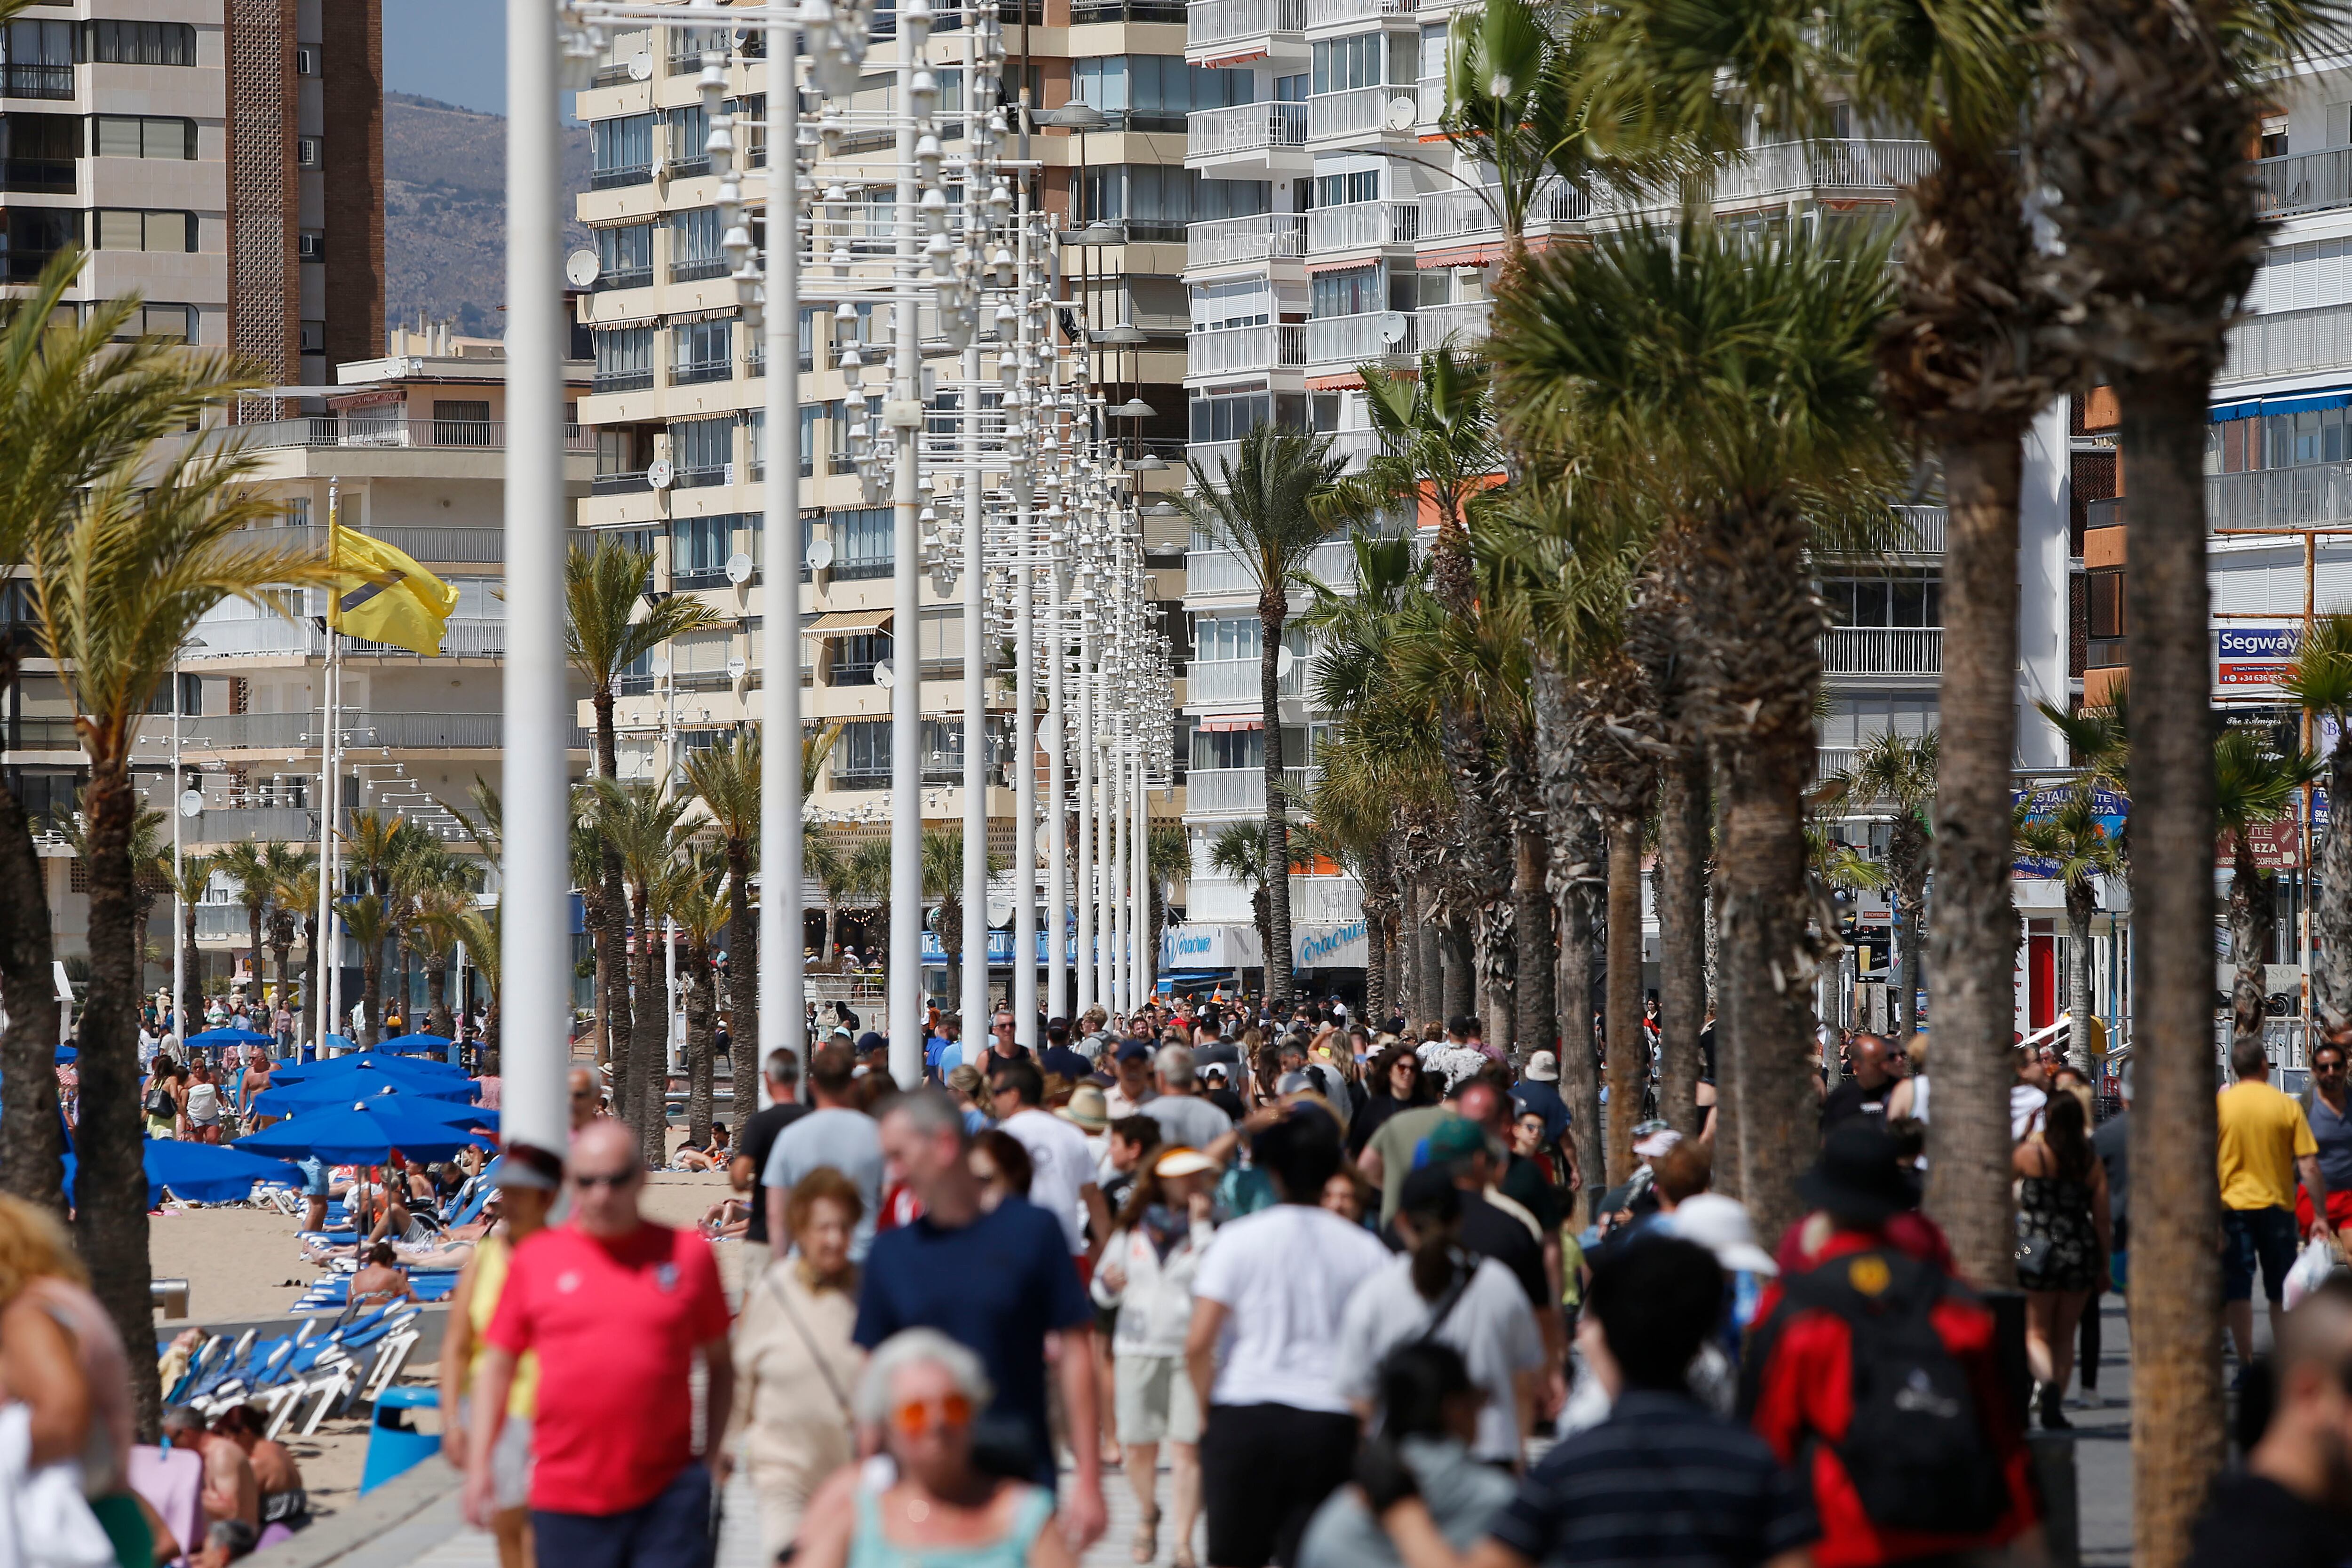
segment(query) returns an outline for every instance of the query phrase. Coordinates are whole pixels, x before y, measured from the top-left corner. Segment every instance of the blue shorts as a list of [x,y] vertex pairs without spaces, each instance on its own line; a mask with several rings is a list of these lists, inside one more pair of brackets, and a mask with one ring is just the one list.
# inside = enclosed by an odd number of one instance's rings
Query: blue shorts
[[306,1197],[326,1198],[331,1195],[330,1169],[322,1160],[312,1158],[297,1162],[298,1167],[303,1171],[305,1178],[302,1192]]
[[2289,1208],[2275,1206],[2247,1210],[2224,1208],[2222,1215],[2225,1241],[2223,1255],[2224,1301],[2250,1301],[2256,1266],[2259,1261],[2267,1301],[2281,1304],[2285,1277],[2298,1256],[2298,1236],[2294,1213]]
[[710,1568],[713,1559],[711,1474],[707,1465],[698,1461],[688,1464],[653,1500],[636,1509],[607,1516],[530,1510],[537,1561],[567,1568]]

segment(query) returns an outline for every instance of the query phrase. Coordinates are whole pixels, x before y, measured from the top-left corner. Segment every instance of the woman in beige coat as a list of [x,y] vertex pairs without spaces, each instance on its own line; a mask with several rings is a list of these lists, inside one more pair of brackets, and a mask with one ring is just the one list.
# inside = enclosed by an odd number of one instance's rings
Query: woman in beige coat
[[832,1167],[815,1169],[793,1188],[787,1205],[794,1249],[751,1284],[734,1335],[736,1424],[749,1434],[743,1452],[761,1511],[763,1558],[769,1561],[795,1539],[808,1499],[833,1471],[853,1459],[855,1449],[851,1399],[863,1359],[851,1339],[856,1315],[857,1277],[847,1255],[864,1205],[855,1184]]

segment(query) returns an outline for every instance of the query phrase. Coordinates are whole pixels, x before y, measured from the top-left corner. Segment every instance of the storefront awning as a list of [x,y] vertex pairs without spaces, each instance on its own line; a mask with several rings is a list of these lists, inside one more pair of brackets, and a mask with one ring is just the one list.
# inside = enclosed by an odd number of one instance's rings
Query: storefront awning
[[892,612],[888,610],[864,610],[860,611],[827,611],[803,627],[803,636],[824,637],[863,634],[886,628],[891,625]]

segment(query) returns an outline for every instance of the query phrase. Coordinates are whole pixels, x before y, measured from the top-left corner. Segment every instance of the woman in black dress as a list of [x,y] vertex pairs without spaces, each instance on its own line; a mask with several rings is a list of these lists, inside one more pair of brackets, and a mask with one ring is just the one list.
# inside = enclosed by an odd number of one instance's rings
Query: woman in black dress
[[2082,1101],[2069,1092],[2050,1095],[2042,1130],[2016,1145],[2012,1157],[2019,1203],[2019,1282],[2027,1293],[2026,1351],[2039,1390],[2039,1411],[2045,1429],[2066,1428],[2062,1403],[2071,1376],[2077,1325],[2100,1287],[2109,1240],[2109,1208],[2104,1169],[2091,1149]]

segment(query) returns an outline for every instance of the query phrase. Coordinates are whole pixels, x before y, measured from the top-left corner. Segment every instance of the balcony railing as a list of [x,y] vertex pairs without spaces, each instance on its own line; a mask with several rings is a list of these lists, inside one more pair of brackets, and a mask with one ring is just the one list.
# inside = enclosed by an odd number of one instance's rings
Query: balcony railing
[[[492,750],[503,744],[503,721],[500,713],[365,712],[346,715],[341,728],[352,743],[381,747],[439,750]],[[218,715],[182,720],[182,749],[197,751],[282,750],[317,745],[321,732],[319,713],[307,711]],[[158,732],[168,739],[168,723]]]
[[730,380],[734,373],[730,358],[722,357],[715,360],[689,362],[675,364],[669,380],[673,385],[687,385]]
[[[308,620],[297,624],[268,616],[246,618],[206,618],[198,628],[205,646],[183,656],[190,665],[210,659],[267,656],[320,657],[326,652],[326,634]],[[504,655],[504,620],[483,617],[452,617],[446,624],[441,657],[493,658]],[[347,652],[357,657],[416,657],[407,649],[347,636],[341,644]]]
[[1322,924],[1351,921],[1361,918],[1362,888],[1358,881],[1347,876],[1293,876],[1289,880],[1290,914],[1293,921]]
[[1305,103],[1275,101],[1192,111],[1187,118],[1187,159],[1238,155],[1283,148],[1304,148],[1307,138],[1308,106]]
[[[287,447],[500,449],[506,445],[503,421],[430,419],[374,421],[324,416],[226,426],[220,435],[253,448],[278,449]],[[566,428],[566,451],[589,454],[595,449],[593,433],[583,426],[572,426]]]
[[1267,40],[1285,34],[1296,38],[1306,24],[1307,0],[1194,0],[1186,7],[1187,49],[1195,50],[1253,40]]
[[1372,201],[1351,203],[1314,209],[1307,214],[1307,242],[1309,253],[1412,244],[1419,232],[1419,208],[1395,202]]
[[636,470],[599,474],[592,478],[590,490],[592,497],[605,497],[650,491],[648,470]]
[[[1241,704],[1255,707],[1262,701],[1262,666],[1255,657],[1242,659],[1191,662],[1186,668],[1189,700],[1192,704],[1227,706]],[[1296,700],[1304,693],[1308,660],[1296,659],[1287,674],[1277,679],[1278,696]]]
[[728,275],[730,269],[729,262],[722,255],[673,261],[669,269],[672,282],[684,282],[706,279]]
[[1188,22],[1185,0],[1073,0],[1070,17],[1073,25],[1101,23],[1144,23],[1170,24]]
[[1820,747],[1816,749],[1815,778],[1820,779],[1848,771],[1853,767],[1859,753],[1857,748]]
[[1306,26],[1310,29],[1344,26],[1354,23],[1377,20],[1382,17],[1414,15],[1416,8],[1415,0],[1306,0]]
[[1941,673],[1941,628],[1877,627],[1846,626],[1833,628],[1821,638],[1819,646],[1825,673],[1848,675],[1932,675]]
[[1192,333],[1187,338],[1187,375],[1204,376],[1303,366],[1306,362],[1304,325],[1271,323]]
[[1935,163],[1927,142],[1855,139],[1809,143],[1787,142],[1753,147],[1728,159],[1713,182],[1712,198],[1717,202],[1733,202],[1823,189],[1861,189],[1891,191],[1921,178]]
[[1269,213],[1233,218],[1206,220],[1188,225],[1186,267],[1199,268],[1302,257],[1306,248],[1304,215]]
[[2226,382],[2264,378],[2352,365],[2352,305],[2338,304],[2312,309],[2257,314],[2239,323],[2229,334],[2227,363],[2217,380]]
[[1895,548],[1899,553],[1940,555],[1946,552],[1948,510],[1944,506],[1908,505],[1893,508],[1905,530]]
[[[1402,87],[1374,86],[1312,95],[1306,101],[1307,127],[1307,134],[1309,141],[1374,134],[1398,129],[1388,124],[1389,105],[1400,97],[1412,103],[1412,92]],[[1417,104],[1412,118],[1401,130],[1410,133],[1418,119]]]
[[1419,314],[1421,341],[1433,348],[1451,339],[1456,348],[1465,348],[1485,341],[1490,334],[1493,302],[1487,300],[1423,308]]
[[[1188,816],[1262,814],[1265,808],[1265,775],[1264,767],[1233,769],[1190,769],[1186,778]],[[1286,789],[1301,798],[1310,785],[1312,769],[1301,767],[1284,769]]]
[[[1427,195],[1419,199],[1419,240],[1423,243],[1500,235],[1503,225],[1496,204],[1500,194],[1493,190],[1461,189]],[[1582,222],[1588,216],[1588,204],[1582,193],[1568,185],[1553,184],[1538,191],[1530,203],[1525,221],[1528,232],[1540,232]]]
[[[503,562],[506,533],[502,528],[422,526],[370,529],[369,536],[384,542],[421,563],[495,563]],[[328,543],[328,529],[318,524],[251,530],[257,542],[279,544],[323,554]]]
[[[1216,548],[1194,548],[1187,555],[1187,595],[1255,595],[1258,591],[1255,578],[1244,563],[1229,552]],[[1338,592],[1351,591],[1354,585],[1354,554],[1352,545],[1344,538],[1318,543],[1304,569],[1305,574]],[[1215,665],[1197,660],[1188,668],[1194,672]]]
[[642,266],[621,268],[601,272],[592,285],[592,291],[603,291],[648,286],[653,282],[653,268],[648,262]]
[[2262,471],[2207,477],[2209,527],[2291,527],[2339,522],[2352,516],[2352,462],[2314,464]]
[[1307,354],[1309,364],[1355,364],[1415,353],[1419,341],[1416,313],[1405,311],[1383,311],[1310,320],[1307,324]]
[[601,190],[650,184],[653,178],[652,164],[648,162],[593,171],[591,178],[591,189]]
[[2258,160],[2252,164],[2261,191],[2259,200],[2265,212],[2280,215],[2325,210],[2352,205],[2352,148]]
[[596,374],[592,382],[592,392],[597,394],[620,393],[646,390],[652,388],[654,378],[651,369]]

